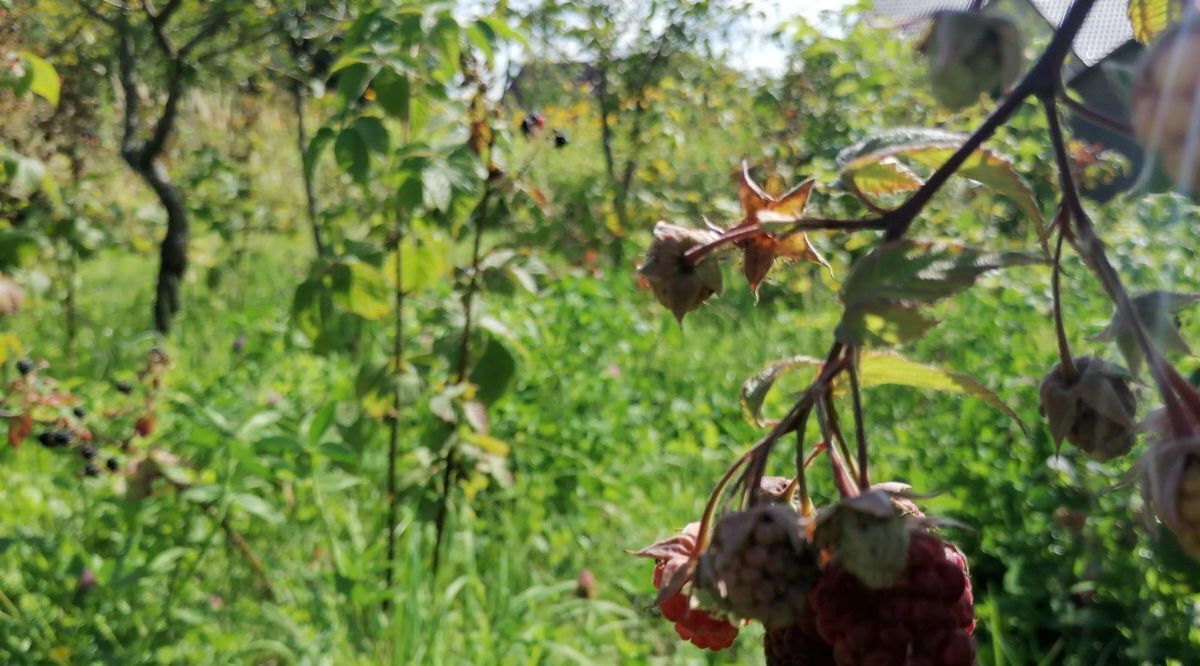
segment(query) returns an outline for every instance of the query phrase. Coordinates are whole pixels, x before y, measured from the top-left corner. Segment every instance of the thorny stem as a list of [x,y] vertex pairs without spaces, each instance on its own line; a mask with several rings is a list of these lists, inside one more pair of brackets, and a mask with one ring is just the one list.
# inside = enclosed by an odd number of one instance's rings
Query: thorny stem
[[859,348],[853,347],[848,350],[850,358],[847,369],[851,391],[857,448],[858,468],[859,477],[858,481],[860,489],[865,490],[870,487],[868,467],[867,445],[863,412],[857,367],[859,359]]
[[[386,514],[387,526],[385,572],[385,595],[382,607],[386,614],[391,608],[391,592],[394,576],[396,553],[396,531],[398,519],[397,492],[397,467],[400,433],[400,415],[402,398],[399,377],[403,371],[405,347],[403,335],[405,294],[403,290],[402,267],[403,214],[397,212],[394,231],[396,260],[394,270],[394,323],[392,361],[395,378],[393,382],[391,419],[389,431],[386,486],[387,510]],[[324,252],[315,215],[315,199],[309,197],[312,227],[318,255]],[[401,120],[401,146],[408,146],[410,135],[410,122],[407,108],[404,108]],[[311,192],[308,168],[305,168],[306,190]],[[297,112],[302,131],[302,109],[298,106]]]
[[[1064,239],[1068,230],[1062,227],[1058,238],[1053,262],[1051,282],[1054,320],[1061,366],[1064,380],[1067,385],[1073,385],[1077,377],[1077,371],[1073,359],[1068,340],[1066,335],[1062,310],[1060,283],[1061,267],[1061,255]],[[1065,207],[1060,215],[1061,223],[1066,224]]]
[[1169,380],[1168,365],[1157,348],[1148,338],[1119,276],[1107,258],[1103,243],[1098,237],[1083,206],[1074,182],[1062,132],[1052,96],[1044,95],[1041,99],[1047,120],[1062,183],[1065,203],[1077,237],[1076,248],[1091,268],[1106,293],[1114,303],[1120,316],[1127,321],[1139,349],[1145,354],[1151,375],[1159,390],[1173,431],[1180,437],[1189,435],[1192,431]]

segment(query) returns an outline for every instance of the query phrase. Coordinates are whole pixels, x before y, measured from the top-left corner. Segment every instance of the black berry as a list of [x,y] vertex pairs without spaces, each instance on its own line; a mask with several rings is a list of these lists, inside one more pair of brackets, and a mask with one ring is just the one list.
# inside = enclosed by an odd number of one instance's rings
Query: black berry
[[560,130],[555,130],[554,138],[555,148],[562,148],[569,144],[569,140],[566,134]]
[[32,371],[33,367],[33,362],[28,359],[21,359],[17,361],[16,366],[18,371],[21,375],[25,375]]
[[78,406],[73,409],[73,413],[76,417],[81,419],[85,417],[87,413],[85,407]]
[[98,453],[96,447],[90,445],[86,445],[80,449],[81,454],[85,459],[90,460],[95,459]]
[[115,387],[118,392],[125,394],[130,394],[133,389],[132,384],[128,381],[124,380],[116,381]]
[[72,440],[72,434],[69,430],[61,429],[54,432],[52,436],[53,438],[54,445],[59,446],[70,444]]
[[94,477],[99,475],[99,471],[94,465],[89,463],[84,469],[85,475],[89,477]]
[[117,472],[119,465],[115,458],[109,458],[106,462],[107,469],[111,472]]
[[54,433],[50,431],[46,431],[39,434],[37,438],[40,444],[48,448],[56,445],[54,439]]

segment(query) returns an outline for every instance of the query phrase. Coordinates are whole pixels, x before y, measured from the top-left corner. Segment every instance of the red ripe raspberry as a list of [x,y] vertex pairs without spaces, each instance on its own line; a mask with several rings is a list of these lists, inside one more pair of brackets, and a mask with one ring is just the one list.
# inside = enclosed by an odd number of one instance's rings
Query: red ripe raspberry
[[[701,648],[717,651],[730,647],[738,633],[738,628],[727,621],[711,615],[703,610],[690,608],[690,598],[680,592],[669,597],[660,603],[659,608],[664,618],[674,623],[674,629],[679,637]],[[652,580],[656,589],[662,586],[666,561],[658,560],[655,567]]]
[[878,589],[869,588],[836,562],[824,573],[809,595],[820,637],[832,645],[835,662],[838,666],[861,666],[879,664],[946,666],[969,666],[974,663],[975,645],[971,636],[974,626],[972,594],[965,560],[955,547],[929,534],[919,533],[910,538],[905,566],[894,586]]

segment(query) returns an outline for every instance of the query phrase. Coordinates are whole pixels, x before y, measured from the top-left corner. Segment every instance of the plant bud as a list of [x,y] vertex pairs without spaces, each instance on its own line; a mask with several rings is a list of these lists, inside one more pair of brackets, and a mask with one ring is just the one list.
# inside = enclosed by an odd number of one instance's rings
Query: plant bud
[[1160,164],[1181,190],[1200,194],[1200,13],[1193,12],[1185,17],[1183,22],[1165,30],[1146,53],[1132,90],[1131,119],[1137,137],[1144,147],[1157,153]]
[[1020,73],[1022,62],[1022,40],[1017,27],[1008,19],[978,12],[945,10],[936,13],[928,33],[918,49],[929,60],[929,70],[933,93],[939,102],[950,109],[958,109],[977,103],[981,94],[1000,94],[1015,81]]
[[1094,459],[1104,461],[1129,453],[1134,444],[1136,425],[1135,421],[1136,399],[1130,387],[1130,376],[1123,368],[1096,358],[1081,356],[1073,360],[1077,375],[1073,383],[1068,383],[1060,363],[1055,365],[1039,385],[1039,402],[1041,411],[1047,418],[1049,429],[1057,449],[1064,438]]
[[886,491],[872,490],[857,497],[846,499],[822,511],[817,520],[812,540],[818,548],[831,554],[835,561],[869,588],[878,589],[888,587],[895,583],[905,566],[910,535],[908,522],[901,514]]
[[657,301],[669,309],[680,323],[686,314],[698,308],[714,294],[719,294],[722,289],[722,275],[716,257],[709,255],[694,265],[684,256],[687,250],[716,240],[720,236],[712,231],[686,228],[659,221],[654,228],[654,240],[647,254],[646,260],[637,270],[647,281]]
[[1155,508],[1157,515],[1176,536],[1182,549],[1193,558],[1200,560],[1200,439],[1189,439],[1182,441],[1162,441],[1154,444],[1143,460],[1144,470],[1144,492]]

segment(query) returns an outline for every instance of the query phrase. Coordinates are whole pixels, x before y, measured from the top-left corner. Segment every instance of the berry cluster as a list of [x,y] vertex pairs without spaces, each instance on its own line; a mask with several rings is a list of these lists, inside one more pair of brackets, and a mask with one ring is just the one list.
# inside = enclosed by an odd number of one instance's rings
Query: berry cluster
[[[132,438],[150,436],[154,427],[153,407],[161,386],[161,376],[168,362],[167,355],[156,349],[151,351],[146,363],[138,373],[138,385],[144,387],[140,406],[102,410],[100,417],[107,429],[127,433],[123,436],[109,437],[94,433],[88,422],[88,410],[80,404],[80,398],[73,393],[60,389],[58,383],[44,371],[49,367],[46,362],[21,359],[14,364],[19,375],[0,395],[0,408],[11,405],[16,411],[7,413],[9,446],[16,448],[33,434],[35,424],[45,426],[36,435],[35,440],[44,448],[70,450],[83,461],[82,476],[98,477],[104,469],[115,474],[123,467],[117,456],[130,453]],[[115,390],[122,395],[132,395],[136,384],[123,379],[114,383]],[[112,446],[120,451],[101,459],[101,444]]]
[[969,666],[974,663],[975,645],[971,635],[974,627],[972,594],[964,557],[956,548],[929,534],[915,534],[910,540],[906,565],[898,581],[889,588],[871,589],[836,563],[827,570],[809,595],[820,637],[833,646],[836,665],[843,666],[869,664],[905,666]]
[[662,616],[673,622],[680,637],[704,648],[719,650],[732,644],[740,620],[757,620],[765,626],[764,650],[770,666],[860,666],[864,664],[906,666],[955,666],[975,663],[973,596],[963,553],[928,530],[935,521],[924,516],[899,484],[879,484],[866,491],[849,491],[844,499],[815,513],[799,514],[785,490],[781,497],[766,491],[748,509],[729,513],[716,520],[710,532],[702,523],[692,523],[679,534],[634,553],[656,559],[653,579]]

